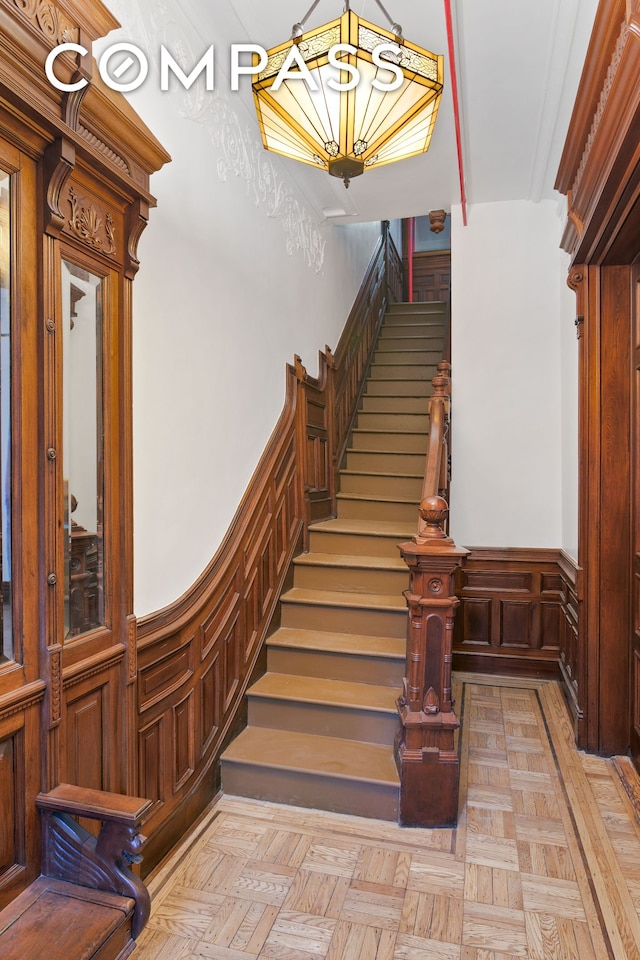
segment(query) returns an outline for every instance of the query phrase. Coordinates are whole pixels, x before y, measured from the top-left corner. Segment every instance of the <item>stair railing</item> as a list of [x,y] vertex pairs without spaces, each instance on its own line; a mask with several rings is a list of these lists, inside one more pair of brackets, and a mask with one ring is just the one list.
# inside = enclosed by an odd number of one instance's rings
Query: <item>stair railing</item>
[[454,617],[459,601],[455,594],[455,574],[469,551],[458,547],[446,533],[448,514],[448,442],[451,396],[450,362],[443,360],[438,365],[438,373],[432,380],[434,391],[429,404],[430,429],[417,534],[408,542],[400,545],[400,551],[410,571],[410,585],[405,594],[408,610],[406,669],[402,694],[398,700],[401,727],[396,740],[396,758],[400,775],[400,822],[406,825],[438,827],[455,826],[458,806],[459,762],[455,736],[460,723],[453,710],[451,670]]

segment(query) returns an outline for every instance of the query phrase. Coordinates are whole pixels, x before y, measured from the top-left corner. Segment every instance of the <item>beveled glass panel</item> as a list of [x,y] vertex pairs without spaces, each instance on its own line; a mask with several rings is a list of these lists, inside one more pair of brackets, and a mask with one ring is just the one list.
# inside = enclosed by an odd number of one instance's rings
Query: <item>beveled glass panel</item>
[[12,503],[11,458],[11,270],[10,175],[0,170],[0,483],[1,495],[0,516],[1,562],[2,570],[0,602],[2,611],[0,626],[2,633],[0,645],[0,663],[12,660],[14,655],[12,621],[11,526]]
[[103,470],[104,456],[102,351],[103,335],[103,279],[70,262],[62,261],[63,344],[63,443],[65,566],[64,613],[66,638],[74,637],[104,624],[104,557],[103,520],[104,482]]

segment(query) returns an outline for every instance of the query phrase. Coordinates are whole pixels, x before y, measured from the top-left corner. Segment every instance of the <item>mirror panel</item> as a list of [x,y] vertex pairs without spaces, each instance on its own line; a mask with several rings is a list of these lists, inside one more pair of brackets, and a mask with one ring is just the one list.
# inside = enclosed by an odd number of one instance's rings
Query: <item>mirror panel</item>
[[63,442],[65,565],[64,616],[65,638],[72,638],[104,624],[104,540],[103,535],[104,465],[103,394],[103,279],[68,261],[62,262],[63,345]]

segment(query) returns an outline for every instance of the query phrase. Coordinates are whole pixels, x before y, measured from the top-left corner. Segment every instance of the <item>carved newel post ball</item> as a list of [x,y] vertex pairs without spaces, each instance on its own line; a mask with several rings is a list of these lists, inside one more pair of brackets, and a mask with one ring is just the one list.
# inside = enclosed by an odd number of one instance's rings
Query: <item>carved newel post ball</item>
[[434,536],[443,537],[444,534],[441,528],[447,517],[448,513],[448,505],[445,499],[437,494],[423,499],[420,504],[419,511],[420,517],[427,526],[429,536]]

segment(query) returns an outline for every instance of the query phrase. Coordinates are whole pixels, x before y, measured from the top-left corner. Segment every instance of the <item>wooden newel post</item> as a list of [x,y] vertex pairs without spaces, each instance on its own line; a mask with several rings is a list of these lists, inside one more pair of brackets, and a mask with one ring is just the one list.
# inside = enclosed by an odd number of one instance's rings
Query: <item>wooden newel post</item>
[[[460,723],[453,709],[451,672],[454,617],[459,601],[455,594],[455,575],[469,551],[458,547],[443,531],[449,513],[446,500],[437,493],[426,493],[420,505],[419,532],[408,542],[400,545],[401,554],[410,570],[410,587],[405,593],[408,607],[406,674],[398,704],[401,726],[396,740],[395,749],[401,784],[400,799],[400,823],[409,826],[446,827],[456,825],[458,804],[459,762],[455,738]],[[433,488],[438,489],[441,475],[440,464],[444,455],[448,406],[443,383],[441,395],[438,390],[431,403],[431,429],[437,454],[435,460],[428,458],[427,477],[432,477]]]

